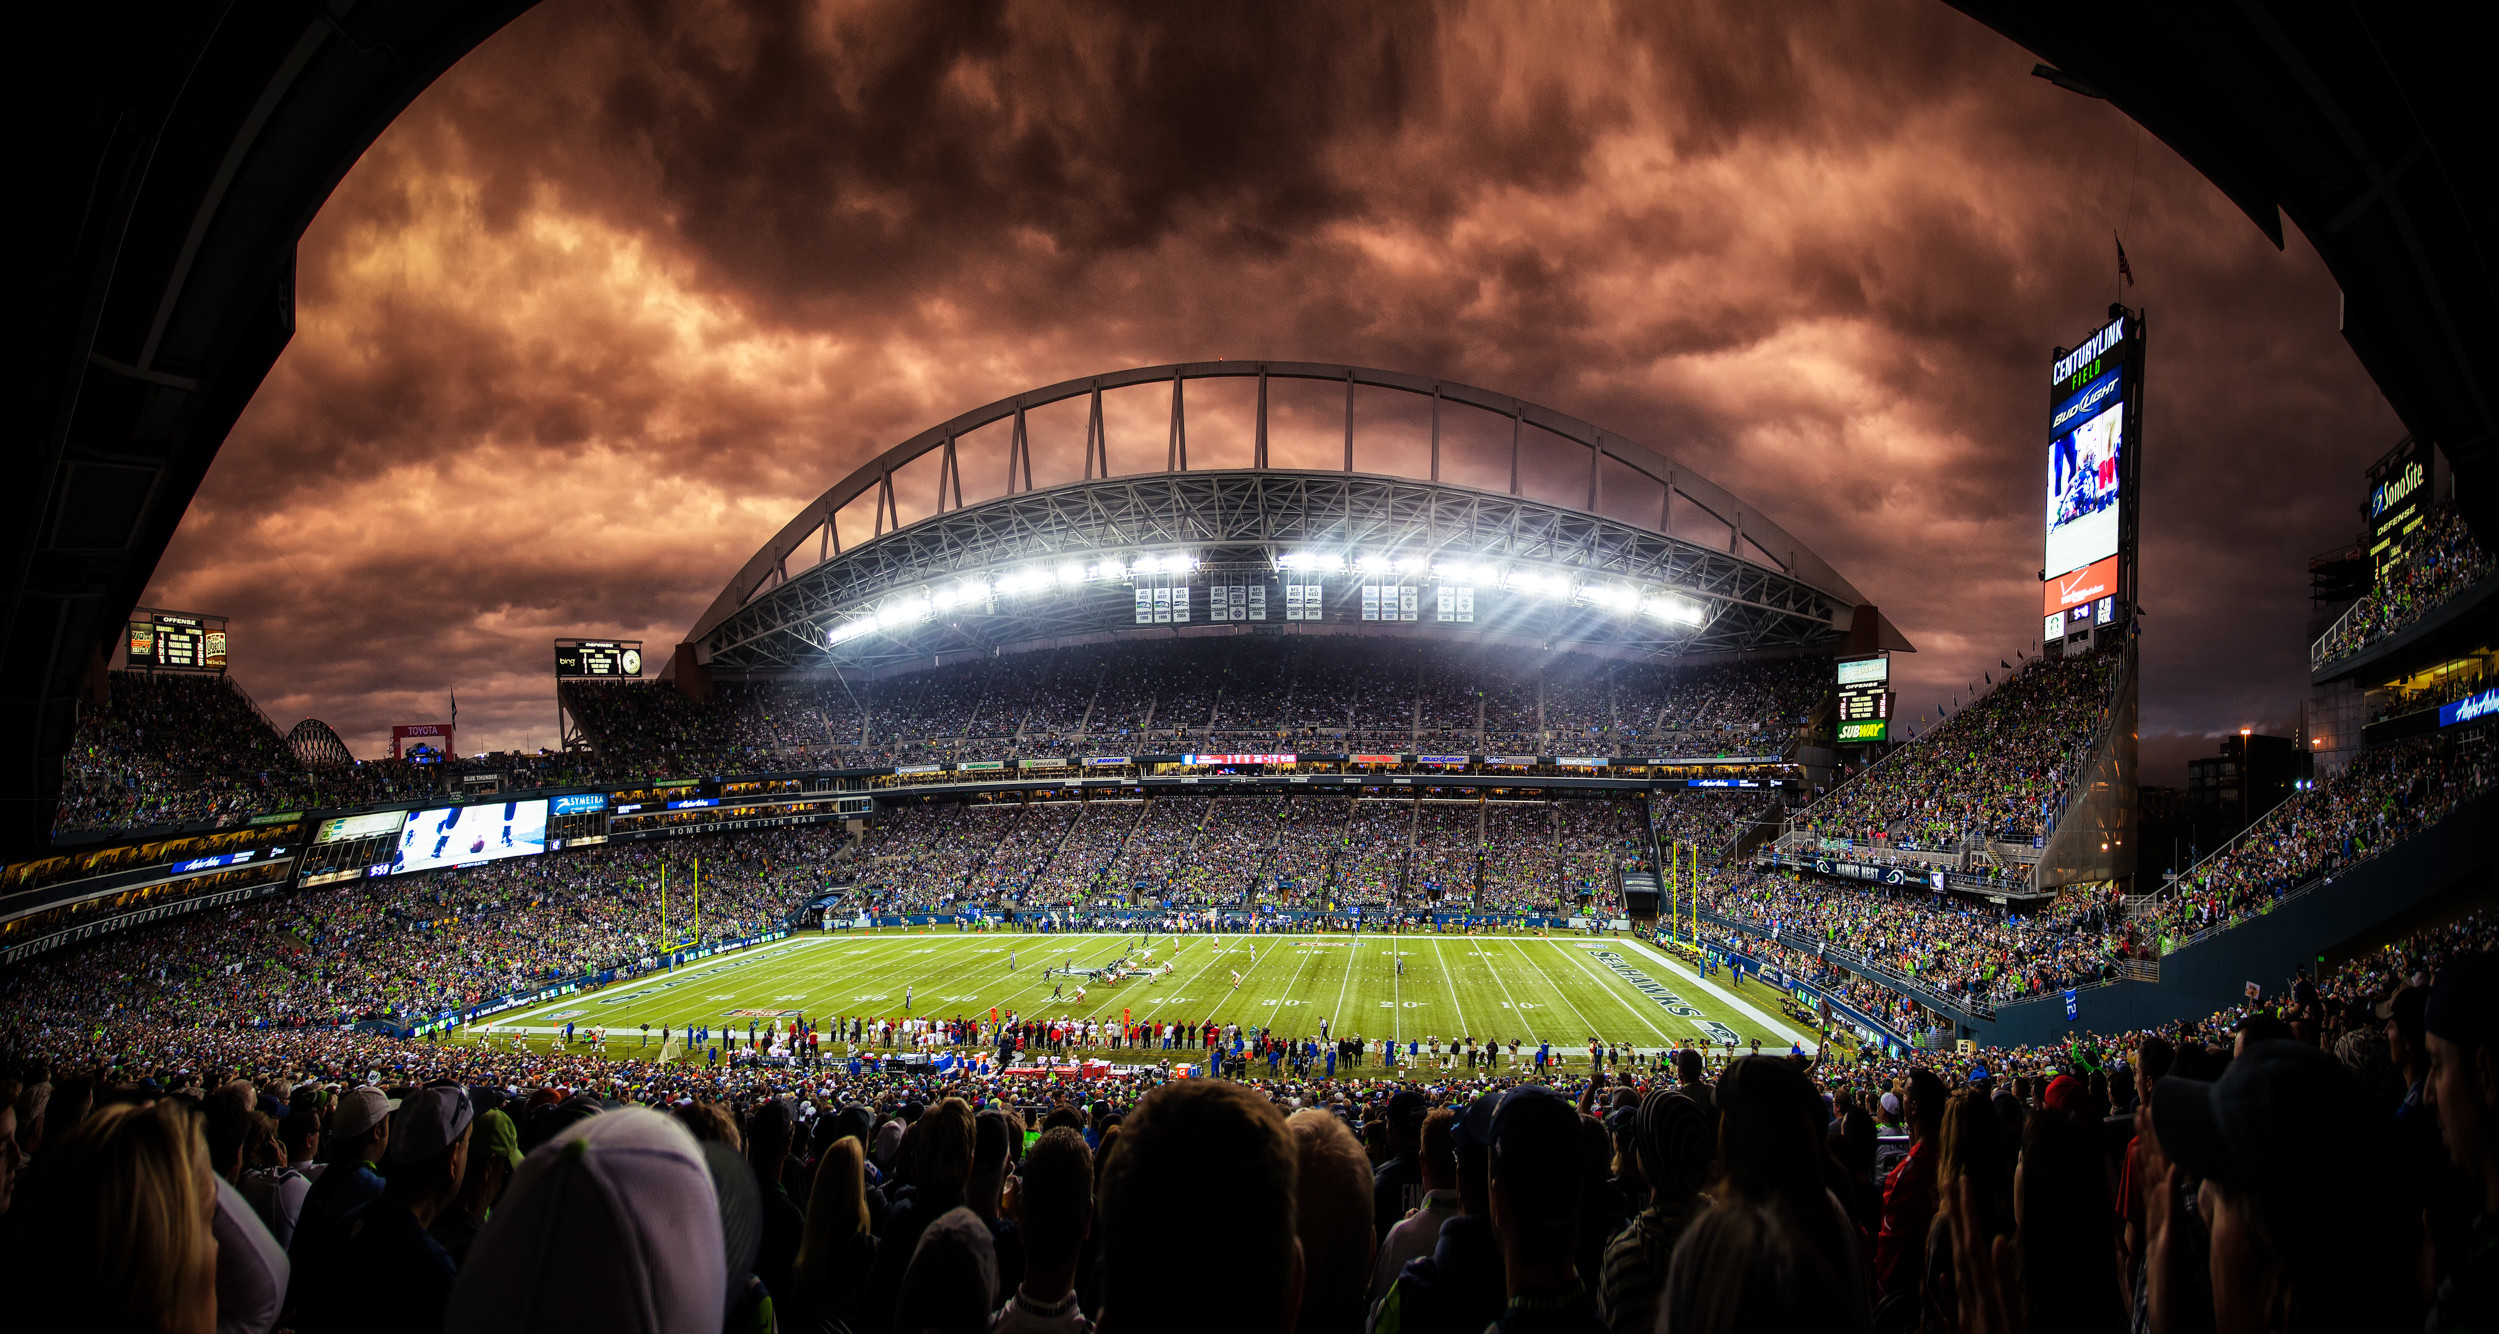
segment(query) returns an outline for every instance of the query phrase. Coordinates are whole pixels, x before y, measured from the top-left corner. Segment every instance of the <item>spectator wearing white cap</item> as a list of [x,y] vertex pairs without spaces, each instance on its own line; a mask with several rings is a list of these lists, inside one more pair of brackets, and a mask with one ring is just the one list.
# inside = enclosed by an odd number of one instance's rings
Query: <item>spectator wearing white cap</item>
[[388,1150],[391,1112],[399,1105],[376,1086],[364,1085],[342,1095],[331,1114],[328,1147],[322,1156],[325,1169],[304,1196],[289,1249],[293,1278],[287,1304],[300,1308],[309,1297],[306,1284],[316,1275],[326,1276],[333,1269],[345,1217],[379,1197],[385,1183],[374,1167]]
[[439,1331],[458,1271],[452,1256],[427,1230],[458,1193],[465,1173],[474,1110],[465,1087],[437,1084],[405,1099],[387,1154],[387,1180],[381,1196],[345,1219],[335,1272],[316,1277],[298,1326],[306,1334],[353,1327],[361,1334],[394,1331],[429,1334]]
[[722,1327],[728,1285],[724,1235],[717,1198],[703,1151],[683,1125],[654,1111],[632,1107],[586,1117],[529,1153],[477,1241],[453,1293],[448,1319],[437,1326],[471,1334],[520,1334],[524,1331],[604,1330],[710,1334]]

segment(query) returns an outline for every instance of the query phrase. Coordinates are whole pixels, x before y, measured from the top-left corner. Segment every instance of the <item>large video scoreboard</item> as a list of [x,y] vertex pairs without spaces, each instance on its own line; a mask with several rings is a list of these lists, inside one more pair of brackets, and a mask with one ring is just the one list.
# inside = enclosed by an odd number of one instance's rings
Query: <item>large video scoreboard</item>
[[573,639],[554,640],[557,677],[561,679],[586,678],[639,678],[643,672],[642,641],[604,641]]
[[141,609],[135,611],[128,625],[126,665],[133,670],[157,670],[223,672],[226,667],[228,635],[226,617]]
[[2050,641],[2119,619],[2133,603],[2133,564],[2138,465],[2142,441],[2143,320],[2141,314],[2113,305],[2112,318],[2071,351],[2060,349],[2051,366],[2049,459],[2046,473],[2043,578],[2044,637]]
[[1888,741],[1888,724],[1893,696],[1888,684],[1888,658],[1878,657],[1840,661],[1837,665],[1837,742],[1842,745],[1882,743]]

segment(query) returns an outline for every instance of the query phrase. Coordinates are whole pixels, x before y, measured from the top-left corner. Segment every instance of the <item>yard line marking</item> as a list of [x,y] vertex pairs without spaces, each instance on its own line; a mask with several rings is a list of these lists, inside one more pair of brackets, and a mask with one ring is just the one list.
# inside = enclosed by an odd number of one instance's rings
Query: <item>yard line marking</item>
[[1339,996],[1333,1012],[1336,1027],[1331,1032],[1340,1037],[1344,1028],[1344,1001],[1359,954],[1361,936],[1357,931],[1350,933],[1344,958],[1345,967],[1340,982]]
[[1449,989],[1460,1030],[1453,1041],[1469,1036],[1468,1027],[1464,1018],[1463,1007],[1447,967],[1441,941],[1436,937],[1434,941],[1436,961],[1442,969],[1445,984]]
[[1520,953],[1548,989],[1561,996],[1564,1002],[1580,1020],[1582,1025],[1593,1036],[1596,1032],[1595,1028],[1571,998],[1567,990],[1555,983],[1552,979],[1528,953],[1522,944]]
[[1489,952],[1483,952],[1486,962],[1487,971],[1491,973],[1503,993],[1507,1007],[1511,1010],[1514,1017],[1527,1020],[1527,1027],[1530,1041],[1541,1041],[1536,1038],[1532,1017],[1525,1011],[1519,1009],[1504,979],[1504,970],[1494,963]]
[[[1302,942],[1303,963],[1298,967],[1281,1000],[1291,1000],[1295,998],[1303,973],[1307,971],[1311,957],[1319,953],[1318,949],[1310,947],[1311,937],[1292,938]],[[1281,1013],[1286,1007],[1280,1004],[1276,1007],[1279,1011],[1278,1018],[1282,1017]]]

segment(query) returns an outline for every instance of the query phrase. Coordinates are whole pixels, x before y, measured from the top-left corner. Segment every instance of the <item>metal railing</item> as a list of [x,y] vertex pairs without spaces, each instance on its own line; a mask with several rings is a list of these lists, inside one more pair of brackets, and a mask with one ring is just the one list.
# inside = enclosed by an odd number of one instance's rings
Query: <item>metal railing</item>
[[2312,672],[2321,668],[2332,659],[2328,645],[2340,635],[2349,621],[2371,600],[2368,594],[2353,603],[2331,626],[2312,643],[2309,652],[2309,664]]
[[2182,871],[2175,873],[2167,883],[2147,895],[2129,896],[2128,905],[2131,912],[2139,909],[2156,912],[2161,904],[2174,897],[2179,887],[2187,883],[2215,861],[2258,833],[2272,814],[2304,796],[2323,791],[2322,787],[2303,790],[2295,789],[2257,815],[2243,828],[2222,844]]

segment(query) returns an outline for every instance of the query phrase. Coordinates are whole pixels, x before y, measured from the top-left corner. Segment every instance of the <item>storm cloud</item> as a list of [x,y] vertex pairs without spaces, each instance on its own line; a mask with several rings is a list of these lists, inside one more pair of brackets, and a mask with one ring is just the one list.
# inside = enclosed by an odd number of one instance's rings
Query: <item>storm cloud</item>
[[[806,501],[875,452],[945,416],[1031,386],[1129,365],[1216,358],[1351,361],[1478,383],[1563,409],[1656,447],[1753,503],[1828,558],[1919,645],[1895,670],[1912,718],[2036,637],[2046,358],[2124,300],[2147,310],[2145,727],[2160,782],[2205,733],[2288,724],[2302,695],[2307,556],[2351,539],[2364,467],[2401,429],[2337,336],[2337,290],[2303,240],[2278,253],[2213,187],[2111,108],[2030,77],[2032,57],[1941,5],[1513,5],[609,4],[548,0],[451,70],[354,167],[302,242],[297,336],[226,445],[147,594],[150,603],[233,615],[235,674],[280,724],[319,715],[369,755],[393,722],[438,720],[459,691],[464,748],[552,744],[548,639],[569,633],[644,637],[657,664],[741,561]],[[1113,423],[1116,464],[1160,467],[1160,432]],[[1078,476],[1077,446],[1037,436],[1036,481]],[[2122,232],[2140,286],[2119,286],[2112,237]]]

